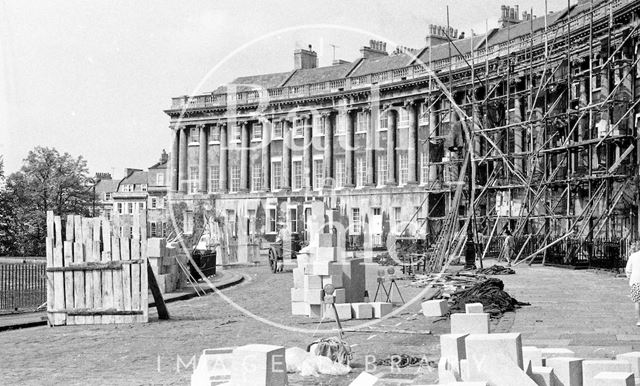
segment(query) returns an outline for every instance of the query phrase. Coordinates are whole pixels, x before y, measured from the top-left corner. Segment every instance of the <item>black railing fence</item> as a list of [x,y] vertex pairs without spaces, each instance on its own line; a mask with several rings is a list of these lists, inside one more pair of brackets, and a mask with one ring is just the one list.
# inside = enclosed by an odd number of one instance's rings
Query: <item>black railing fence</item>
[[46,302],[46,284],[45,263],[9,262],[0,262],[0,313],[34,310],[38,307]]

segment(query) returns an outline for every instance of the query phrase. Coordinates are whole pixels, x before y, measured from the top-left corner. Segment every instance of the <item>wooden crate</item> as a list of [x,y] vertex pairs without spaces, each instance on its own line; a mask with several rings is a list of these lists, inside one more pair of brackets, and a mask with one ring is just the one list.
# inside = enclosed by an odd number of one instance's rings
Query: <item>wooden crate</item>
[[135,216],[131,234],[124,237],[111,231],[112,227],[106,218],[87,218],[69,215],[63,225],[61,218],[50,211],[47,214],[47,236],[46,240],[47,270],[47,311],[49,324],[53,326],[81,324],[100,324],[148,322],[148,295],[149,291],[146,246],[146,221],[143,215]]

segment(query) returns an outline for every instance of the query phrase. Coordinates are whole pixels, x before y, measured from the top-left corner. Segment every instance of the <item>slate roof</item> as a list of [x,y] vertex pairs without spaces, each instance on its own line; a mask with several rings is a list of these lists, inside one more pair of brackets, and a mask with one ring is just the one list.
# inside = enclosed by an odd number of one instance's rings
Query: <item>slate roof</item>
[[107,193],[116,192],[118,187],[119,181],[120,180],[112,179],[101,179],[96,183],[95,188],[95,192],[96,194],[103,193]]
[[140,184],[147,184],[148,180],[148,172],[144,171],[137,170],[132,172],[132,173],[121,180],[120,185],[133,184],[139,185]]
[[[239,77],[233,80],[230,84],[238,85],[237,88],[237,92],[255,90],[256,86],[259,86],[265,89],[272,88],[281,87],[283,84],[289,77],[293,73],[290,70],[289,72],[285,72],[245,76]],[[223,94],[227,91],[225,86],[219,86],[214,92],[214,94]]]
[[321,67],[310,69],[300,69],[295,71],[283,86],[294,86],[336,80],[345,78],[356,64],[354,63],[346,63],[338,65]]
[[411,55],[404,53],[396,55],[388,56],[384,56],[368,59],[363,59],[361,63],[357,67],[350,76],[355,77],[389,70],[408,66],[411,62],[413,58]]

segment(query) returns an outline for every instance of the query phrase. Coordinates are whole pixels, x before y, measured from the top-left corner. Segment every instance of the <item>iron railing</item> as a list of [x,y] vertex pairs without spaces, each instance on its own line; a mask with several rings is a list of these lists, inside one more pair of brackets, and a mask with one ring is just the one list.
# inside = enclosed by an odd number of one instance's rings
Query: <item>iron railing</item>
[[34,310],[46,302],[47,293],[45,263],[23,262],[0,262],[0,313]]

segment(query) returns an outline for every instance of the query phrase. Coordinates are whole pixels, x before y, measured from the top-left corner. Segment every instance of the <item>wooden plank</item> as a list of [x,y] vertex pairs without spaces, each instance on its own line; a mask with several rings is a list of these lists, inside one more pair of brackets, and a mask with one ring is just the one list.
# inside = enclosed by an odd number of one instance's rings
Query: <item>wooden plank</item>
[[133,265],[142,263],[143,259],[136,259],[138,260],[124,261],[103,261],[95,262],[73,263],[69,266],[63,267],[53,267],[45,269],[48,272],[58,272],[93,271],[97,271],[118,270],[122,269],[125,264]]
[[147,238],[147,217],[146,212],[142,212],[141,214],[140,212],[140,221],[139,219],[140,225],[140,239],[142,240],[146,240]]
[[141,307],[143,315],[138,318],[138,322],[147,323],[148,321],[149,292],[148,277],[148,269],[146,268],[148,264],[147,247],[147,239],[143,237],[141,244],[141,259],[143,260],[140,265]]
[[72,215],[68,215],[67,218],[65,226],[65,240],[73,242],[74,240],[74,216]]
[[[51,239],[52,242],[55,242],[54,237],[54,216],[53,211],[47,211],[46,217],[47,233],[47,237]],[[56,244],[51,244],[54,245]]]
[[[85,274],[81,271],[73,271],[74,285],[74,308],[85,308]],[[84,262],[84,249],[81,241],[77,241],[73,243],[74,250],[73,257],[73,263],[80,263]],[[85,316],[74,316],[75,324],[85,324]],[[76,229],[81,229],[81,227],[76,227]]]
[[[54,309],[65,309],[65,281],[63,272],[54,272]],[[54,246],[54,266],[63,266],[63,248],[61,244],[60,246]],[[64,325],[66,322],[66,313],[54,312],[54,325]]]
[[[46,272],[47,294],[47,316],[49,325],[52,326],[54,325],[53,313],[50,311],[54,309],[54,276],[53,272]],[[52,267],[54,259],[53,258],[53,237],[46,237],[46,260],[47,267]],[[49,224],[49,211],[47,214],[47,223]],[[47,232],[49,235],[49,225],[47,227]],[[53,232],[53,228],[51,225],[51,235]]]
[[[86,262],[93,261],[93,232],[91,219],[83,217],[82,220],[82,230],[84,253],[84,259]],[[89,309],[93,308],[93,276],[92,272],[84,272],[85,296],[85,307]],[[84,324],[94,324],[93,316],[85,316]]]
[[[140,278],[141,270],[139,264],[131,264],[131,286],[132,310],[141,310],[141,293]],[[140,240],[137,238],[133,238],[131,241],[131,259],[136,260],[140,259]],[[137,317],[132,320],[137,322]]]
[[131,238],[134,239],[140,239],[140,217],[139,212],[135,212],[133,215],[133,220],[131,234]]
[[62,248],[63,242],[62,235],[62,231],[61,220],[60,216],[55,216],[54,218],[55,232],[55,242],[54,244],[56,248]]
[[[117,310],[124,311],[123,286],[123,270],[118,270],[112,272],[113,278],[113,300],[114,308]],[[112,235],[111,240],[111,245],[112,255],[111,253],[112,262],[117,262],[121,260],[120,253],[120,239],[116,235]],[[114,323],[123,323],[123,317],[115,315],[114,318]]]
[[[113,275],[112,270],[106,270],[101,272],[102,288],[103,308],[114,308],[113,295]],[[109,221],[106,218],[102,217],[100,219],[101,225],[103,249],[102,256],[102,262],[107,263],[112,263],[111,240],[111,233]],[[114,316],[103,316],[103,324],[112,324],[116,322]]]
[[102,316],[103,320],[107,316],[138,316],[142,315],[142,311],[140,310],[125,311],[112,309],[88,310],[64,310],[70,315],[83,315]]
[[77,215],[74,215],[74,224],[73,222],[74,228],[74,241],[77,242],[82,242],[83,238],[82,227],[82,220],[81,216]]
[[[98,309],[102,307],[102,287],[101,272],[96,270],[92,271],[93,277],[93,308]],[[93,255],[94,253],[93,261],[100,261],[101,257],[101,241],[97,240],[93,240]],[[102,324],[102,320],[101,316],[94,316],[94,324]]]
[[158,314],[158,318],[161,320],[168,320],[170,317],[168,310],[164,301],[163,295],[158,286],[155,275],[151,266],[147,260],[147,267],[148,279],[149,287],[152,293],[154,300],[155,306],[157,310]]
[[[131,285],[131,265],[124,265],[122,273],[123,303],[123,307],[125,311],[132,311]],[[130,251],[130,239],[126,238],[120,238],[121,253],[120,260],[131,260]],[[123,317],[123,323],[130,323],[133,319],[129,317]]]
[[[74,281],[73,272],[64,272],[64,282],[65,304],[65,308],[70,308],[74,307]],[[73,259],[73,241],[64,241],[63,246],[63,258],[64,266],[67,266],[72,263]],[[71,316],[72,317],[67,317],[66,325],[75,325],[75,317]],[[66,232],[66,236],[69,237],[70,232]],[[67,230],[71,229],[68,226]]]

